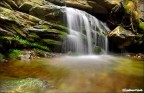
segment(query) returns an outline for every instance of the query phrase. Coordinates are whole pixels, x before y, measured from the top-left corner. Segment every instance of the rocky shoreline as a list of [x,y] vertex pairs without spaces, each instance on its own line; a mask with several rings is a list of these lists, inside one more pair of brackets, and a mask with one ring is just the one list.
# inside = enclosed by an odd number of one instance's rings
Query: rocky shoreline
[[137,54],[131,53],[132,54],[128,54],[125,56],[131,59],[139,60],[144,61],[144,54],[140,53],[135,53]]

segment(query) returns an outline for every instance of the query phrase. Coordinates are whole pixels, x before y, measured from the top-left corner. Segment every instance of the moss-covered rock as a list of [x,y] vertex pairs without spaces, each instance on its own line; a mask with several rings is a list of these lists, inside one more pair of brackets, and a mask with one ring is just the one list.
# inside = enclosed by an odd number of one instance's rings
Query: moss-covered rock
[[[54,48],[54,47],[58,45],[59,46],[62,40],[66,35],[65,31],[68,30],[63,26],[62,26],[50,23],[46,21],[40,19],[36,17],[32,16],[31,15],[20,12],[13,10],[8,9],[3,7],[0,7],[0,22],[1,20],[0,27],[0,45],[2,45],[0,51],[4,53],[7,53],[4,51],[8,51],[11,49],[21,49],[19,50],[28,49],[32,49],[37,48],[41,50],[48,51],[49,51]],[[54,46],[50,46],[51,44],[56,45]],[[7,47],[2,47],[5,46]]]

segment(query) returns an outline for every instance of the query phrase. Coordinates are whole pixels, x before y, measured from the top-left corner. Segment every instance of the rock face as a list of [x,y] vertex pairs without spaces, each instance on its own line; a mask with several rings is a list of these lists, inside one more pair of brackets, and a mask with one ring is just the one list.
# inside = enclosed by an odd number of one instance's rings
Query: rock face
[[11,49],[23,49],[27,48],[30,49],[34,49],[36,48],[48,51],[53,50],[55,46],[57,46],[61,44],[60,41],[61,43],[62,38],[64,38],[66,34],[65,31],[67,29],[62,26],[53,24],[50,23],[35,17],[21,12],[15,11],[2,7],[0,7],[0,22],[1,20],[0,27],[0,44],[1,52],[3,52],[7,51]]
[[[46,0],[48,1],[58,5],[65,5],[69,7],[72,7],[80,9],[88,12],[91,13],[98,14],[96,13],[104,14],[108,14],[111,9],[116,3],[116,2],[112,2],[111,0],[107,1],[108,0]],[[116,1],[118,2],[120,1]]]

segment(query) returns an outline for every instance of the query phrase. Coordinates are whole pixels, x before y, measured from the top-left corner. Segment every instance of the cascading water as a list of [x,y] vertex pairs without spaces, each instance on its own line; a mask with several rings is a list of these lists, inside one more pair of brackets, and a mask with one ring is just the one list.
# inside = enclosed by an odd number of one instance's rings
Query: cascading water
[[94,48],[97,46],[101,47],[106,53],[108,50],[107,45],[108,47],[108,39],[107,41],[106,31],[109,31],[109,28],[103,23],[93,16],[83,11],[77,9],[66,7],[65,7],[68,30],[69,33],[66,39],[63,44],[63,51],[66,52],[74,52],[80,54],[93,54]]

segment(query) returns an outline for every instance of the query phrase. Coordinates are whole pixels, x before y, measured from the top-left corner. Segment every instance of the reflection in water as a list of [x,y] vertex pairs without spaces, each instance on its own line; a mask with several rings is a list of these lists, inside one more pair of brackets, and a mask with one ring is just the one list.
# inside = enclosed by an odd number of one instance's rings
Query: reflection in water
[[[32,91],[28,89],[34,89],[39,92],[37,92],[38,93],[45,93],[58,92],[56,93],[63,92],[61,93],[66,92],[64,93],[71,92],[84,92],[86,93],[91,92],[98,93],[100,92],[105,93],[118,92],[122,93],[122,89],[143,89],[144,91],[144,86],[142,82],[144,82],[144,62],[140,61],[137,61],[124,58],[119,58],[111,56],[105,55],[94,56],[88,55],[90,56],[65,56],[57,58],[49,59],[35,59],[28,63],[20,61],[12,61],[8,63],[0,63],[0,81],[4,81],[0,83],[0,91],[5,90],[6,92],[11,90],[16,92],[20,87],[17,87],[22,83],[18,84],[17,84],[15,80],[18,80],[27,84],[28,78],[33,78],[29,80],[34,80],[33,82],[39,81],[38,83],[42,85],[42,86],[46,86],[46,84],[41,82],[46,82],[54,87],[45,88],[44,90],[37,90],[36,83],[31,83],[35,85],[35,86],[26,85],[30,88],[27,88],[21,87],[21,90],[26,91]],[[29,92],[32,93],[36,93],[36,92]],[[10,83],[8,82],[11,81]]]

